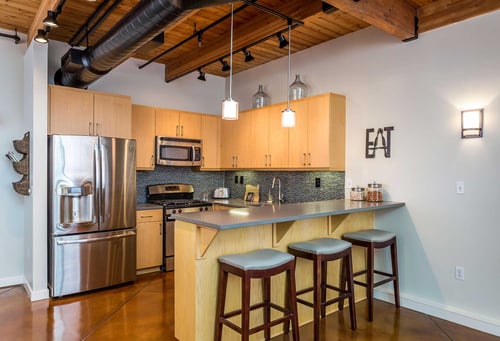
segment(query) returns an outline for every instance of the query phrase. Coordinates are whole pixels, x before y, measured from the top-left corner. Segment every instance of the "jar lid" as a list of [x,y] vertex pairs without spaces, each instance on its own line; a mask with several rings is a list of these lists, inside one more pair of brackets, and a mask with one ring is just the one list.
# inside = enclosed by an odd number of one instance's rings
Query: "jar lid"
[[367,187],[372,188],[382,188],[382,185],[378,183],[375,182],[367,185],[369,186]]
[[359,192],[363,192],[365,189],[363,187],[357,186],[358,187],[351,188],[351,191]]

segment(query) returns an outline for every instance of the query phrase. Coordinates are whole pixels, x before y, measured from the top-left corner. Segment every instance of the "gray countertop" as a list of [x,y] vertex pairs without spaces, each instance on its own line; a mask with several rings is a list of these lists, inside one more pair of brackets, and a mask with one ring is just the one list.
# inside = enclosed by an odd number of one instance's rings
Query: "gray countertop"
[[[325,201],[287,204],[263,204],[259,207],[255,206],[244,208],[233,208],[228,210],[216,211],[209,211],[172,215],[174,219],[221,230],[235,228],[290,221],[314,218],[319,217],[385,209],[400,207],[406,205],[402,202],[386,202],[374,203],[363,201],[337,200],[329,200]],[[235,207],[228,202],[226,205]],[[214,203],[222,204],[224,203],[215,201]]]
[[137,211],[146,210],[162,209],[163,207],[160,205],[153,204],[149,203],[140,203],[142,204],[137,204],[136,209]]

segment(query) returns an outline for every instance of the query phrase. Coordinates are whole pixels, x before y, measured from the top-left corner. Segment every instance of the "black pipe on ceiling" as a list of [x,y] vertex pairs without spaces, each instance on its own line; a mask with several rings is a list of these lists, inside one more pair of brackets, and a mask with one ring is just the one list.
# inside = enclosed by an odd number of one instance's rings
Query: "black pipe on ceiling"
[[54,80],[56,84],[73,87],[84,88],[98,79],[126,60],[141,47],[163,31],[170,24],[181,18],[191,10],[234,2],[230,0],[142,0],[106,34],[94,45],[82,51],[71,48],[61,59],[61,68],[55,73]]

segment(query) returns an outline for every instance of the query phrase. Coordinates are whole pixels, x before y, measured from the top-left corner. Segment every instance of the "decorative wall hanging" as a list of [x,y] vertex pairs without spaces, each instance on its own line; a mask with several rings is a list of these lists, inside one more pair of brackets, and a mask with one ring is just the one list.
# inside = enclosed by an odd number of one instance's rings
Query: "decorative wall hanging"
[[373,133],[375,133],[375,128],[366,129],[366,137],[365,158],[375,158],[375,153],[377,149],[383,149],[385,158],[390,158],[391,154],[391,132],[395,129],[391,125],[390,127],[378,128],[376,135],[374,139],[372,139]]
[[12,163],[14,170],[19,173],[23,175],[19,181],[12,183],[14,190],[18,193],[22,195],[29,195],[30,193],[29,165],[30,132],[26,132],[22,140],[14,140],[13,143],[15,150],[23,155],[20,161],[12,152],[8,152],[6,156]]

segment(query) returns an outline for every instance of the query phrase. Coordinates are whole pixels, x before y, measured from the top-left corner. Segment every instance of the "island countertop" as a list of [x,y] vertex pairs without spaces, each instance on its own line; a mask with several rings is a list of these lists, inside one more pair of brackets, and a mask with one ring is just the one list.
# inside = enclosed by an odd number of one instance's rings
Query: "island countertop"
[[173,214],[174,219],[211,228],[222,230],[268,224],[307,219],[325,216],[339,215],[366,211],[370,211],[400,207],[406,205],[402,202],[377,202],[355,201],[341,199],[333,200],[286,204],[263,204],[257,207],[239,208],[233,208],[228,210],[216,211],[208,211],[183,214]]

